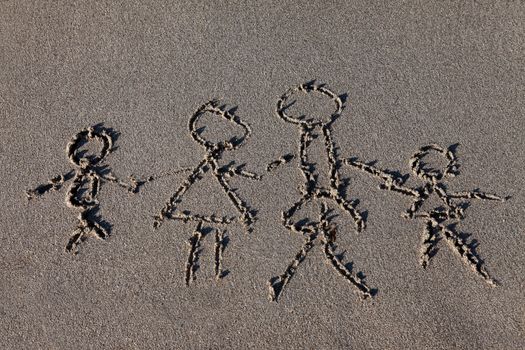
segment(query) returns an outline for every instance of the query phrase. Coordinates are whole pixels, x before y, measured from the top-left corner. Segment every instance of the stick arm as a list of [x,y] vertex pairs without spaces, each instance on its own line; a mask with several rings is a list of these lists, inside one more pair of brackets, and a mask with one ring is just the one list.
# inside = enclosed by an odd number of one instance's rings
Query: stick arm
[[42,197],[46,194],[52,191],[57,191],[61,189],[64,183],[73,178],[74,173],[73,169],[65,174],[56,176],[50,179],[47,183],[41,184],[32,189],[25,190],[25,193],[29,201],[30,200],[38,197]]

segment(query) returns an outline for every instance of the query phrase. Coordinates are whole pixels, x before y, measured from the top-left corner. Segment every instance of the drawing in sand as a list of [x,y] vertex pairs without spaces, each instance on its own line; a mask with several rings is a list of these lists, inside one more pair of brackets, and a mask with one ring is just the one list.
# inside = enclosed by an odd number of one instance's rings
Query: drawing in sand
[[[402,216],[406,218],[423,220],[425,224],[421,247],[420,263],[424,269],[428,266],[432,257],[437,253],[437,245],[443,235],[451,249],[458,253],[471,268],[491,285],[496,285],[497,283],[486,270],[482,261],[475,251],[476,244],[467,242],[465,235],[456,231],[456,226],[464,217],[464,210],[470,206],[471,199],[505,201],[506,198],[476,190],[465,192],[449,192],[444,179],[458,175],[458,166],[455,152],[456,144],[446,149],[435,144],[431,144],[420,148],[410,160],[410,166],[414,174],[425,182],[422,186],[414,188],[406,187],[403,180],[370,165],[351,159],[344,161],[349,165],[359,168],[374,176],[381,178],[384,182],[380,187],[412,198],[413,202],[409,209]],[[442,169],[431,169],[422,160],[433,151],[446,159],[447,165]],[[426,211],[422,209],[424,203],[428,201],[432,195],[437,195],[440,202],[439,206]]]
[[[288,229],[304,236],[303,245],[283,274],[269,280],[269,298],[273,301],[277,301],[282,292],[293,276],[298,268],[314,245],[317,238],[319,238],[326,258],[329,263],[339,274],[356,287],[363,298],[374,295],[375,291],[369,288],[365,283],[361,274],[354,274],[335,252],[335,243],[338,227],[333,223],[334,211],[338,209],[353,219],[357,233],[365,229],[365,221],[353,203],[346,200],[343,196],[343,187],[339,172],[340,163],[332,138],[332,125],[340,116],[343,110],[343,99],[323,86],[310,82],[291,89],[282,96],[277,104],[277,113],[280,118],[289,123],[297,125],[300,130],[299,157],[299,167],[306,181],[301,189],[301,198],[288,209],[282,213],[282,223]],[[287,109],[295,103],[290,100],[294,94],[300,93],[310,95],[317,94],[335,105],[335,111],[325,120],[311,116],[292,116],[287,113]],[[329,168],[328,185],[321,185],[319,179],[320,174],[309,158],[310,154],[309,148],[313,140],[322,138]],[[318,205],[319,215],[317,221],[309,217],[304,218],[298,214],[304,205]],[[271,171],[283,164],[288,163],[297,156],[289,154],[269,164],[266,170]]]
[[[229,177],[240,176],[250,179],[259,180],[260,176],[244,170],[244,166],[235,166],[231,163],[221,167],[219,164],[224,152],[238,149],[250,136],[251,130],[248,124],[244,122],[230,111],[225,110],[224,106],[220,106],[218,100],[212,100],[202,105],[189,120],[189,130],[193,139],[205,149],[206,154],[200,163],[193,169],[191,173],[170,198],[155,218],[154,227],[159,228],[165,219],[179,220],[185,222],[196,222],[196,228],[189,240],[189,250],[186,265],[185,281],[188,286],[195,278],[195,273],[197,269],[201,242],[208,230],[204,229],[203,224],[207,224],[215,228],[215,279],[223,278],[225,274],[222,267],[222,256],[225,246],[225,230],[217,228],[215,226],[223,227],[236,221],[242,223],[247,233],[252,232],[255,219],[254,211],[243,201],[229,183]],[[238,212],[238,216],[220,216],[213,212],[213,208],[209,208],[212,213],[207,216],[194,214],[187,210],[180,209],[180,204],[187,191],[198,182],[207,174],[210,175],[218,182],[228,199]],[[201,130],[197,126],[197,122],[204,116],[210,113],[241,128],[244,134],[240,137],[235,137],[216,143],[208,140],[201,135]]]
[[[78,250],[77,246],[91,236],[99,239],[106,240],[110,233],[110,225],[98,217],[99,204],[97,197],[103,182],[108,182],[120,186],[133,193],[137,192],[141,182],[130,176],[130,184],[125,183],[113,175],[111,171],[103,162],[113,149],[113,138],[116,134],[109,129],[102,127],[102,123],[85,129],[77,133],[67,145],[66,150],[70,162],[75,168],[65,174],[54,177],[47,183],[25,192],[29,200],[36,197],[40,197],[49,192],[59,190],[64,183],[72,179],[72,182],[66,193],[66,205],[79,211],[77,226],[65,247],[66,251],[77,254]],[[86,149],[81,148],[97,142],[102,146],[98,154],[92,154]]]

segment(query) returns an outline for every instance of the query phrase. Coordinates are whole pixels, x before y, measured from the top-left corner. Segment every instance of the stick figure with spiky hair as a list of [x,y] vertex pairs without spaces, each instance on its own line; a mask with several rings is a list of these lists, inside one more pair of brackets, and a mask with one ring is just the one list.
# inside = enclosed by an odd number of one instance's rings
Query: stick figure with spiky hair
[[[186,179],[169,199],[158,215],[155,215],[154,228],[159,228],[165,219],[179,220],[183,222],[196,222],[196,228],[189,241],[189,250],[186,265],[185,284],[189,285],[195,278],[195,273],[197,269],[201,242],[208,231],[202,225],[207,224],[211,226],[225,226],[236,221],[242,223],[247,233],[252,232],[255,219],[254,211],[239,196],[229,183],[229,177],[238,176],[260,181],[260,176],[244,170],[244,166],[234,166],[230,164],[220,167],[219,162],[225,152],[236,150],[251,136],[251,129],[249,125],[233,114],[232,110],[228,111],[215,99],[202,105],[192,116],[189,121],[189,130],[192,137],[197,143],[205,149],[206,154],[199,164],[194,168]],[[194,214],[187,210],[182,210],[179,205],[187,191],[199,181],[206,173],[210,174],[219,184],[227,197],[238,213],[238,216],[219,216],[212,212],[209,216]],[[197,124],[205,115],[211,115],[231,123],[242,130],[243,135],[239,137],[235,136],[220,142],[213,142],[202,136]],[[227,238],[223,229],[215,228],[215,276],[218,280],[227,274],[222,267],[222,256]]]
[[[424,181],[423,186],[411,188],[404,185],[404,181],[391,174],[378,169],[373,166],[352,159],[346,160],[347,164],[361,169],[383,180],[381,188],[399,193],[412,198],[413,202],[409,209],[403,213],[403,217],[410,219],[419,219],[424,221],[425,226],[421,244],[420,263],[423,268],[427,268],[432,258],[437,252],[437,245],[443,236],[449,246],[453,250],[481,277],[491,285],[496,285],[497,283],[486,270],[482,261],[475,251],[476,245],[467,242],[466,238],[455,229],[457,225],[464,217],[464,211],[469,206],[472,199],[497,201],[503,201],[507,199],[494,194],[482,192],[478,189],[466,192],[448,192],[445,180],[458,174],[458,164],[455,149],[457,145],[453,145],[446,149],[435,144],[431,144],[420,148],[409,161],[412,173]],[[447,163],[445,167],[441,169],[430,168],[423,159],[431,153],[436,153],[446,159]],[[426,211],[422,209],[424,204],[433,195],[437,195],[442,205]]]
[[[35,189],[27,190],[26,194],[29,200],[38,197],[42,196],[51,191],[59,190],[64,183],[72,179],[72,182],[66,193],[66,204],[79,212],[77,226],[64,249],[74,254],[78,253],[77,246],[91,236],[105,241],[110,234],[109,225],[96,216],[99,209],[99,204],[97,197],[103,182],[113,183],[126,189],[130,192],[135,193],[140,185],[139,181],[130,176],[130,185],[116,178],[103,162],[113,149],[113,140],[116,135],[112,130],[102,127],[102,123],[84,129],[77,133],[67,145],[66,150],[70,162],[74,167],[74,169],[65,174],[54,177],[48,183],[37,186]],[[82,150],[83,146],[99,142],[101,150],[96,154],[91,154],[86,150]]]
[[[300,234],[305,238],[302,247],[288,266],[283,274],[269,279],[269,297],[271,301],[277,301],[281,294],[318,240],[328,263],[335,271],[355,287],[362,297],[366,298],[375,294],[375,290],[368,287],[360,273],[356,274],[351,271],[348,264],[343,263],[339,254],[335,253],[336,247],[335,242],[338,229],[333,220],[334,214],[337,210],[353,219],[357,233],[365,229],[365,221],[353,202],[347,201],[343,195],[343,185],[339,173],[340,163],[332,137],[332,125],[340,116],[344,108],[343,97],[337,95],[322,85],[310,82],[291,89],[281,96],[277,104],[277,115],[284,121],[298,126],[300,133],[300,138],[298,154],[299,162],[299,167],[305,179],[304,185],[300,188],[301,198],[288,209],[282,213],[282,223],[288,230]],[[331,114],[323,116],[305,115],[291,116],[287,110],[296,102],[291,101],[293,94],[304,94],[313,99],[316,95],[333,104],[335,109]],[[313,155],[311,147],[312,142],[317,139],[321,140],[325,151],[325,155],[329,168],[327,173],[320,173],[311,159]],[[271,171],[283,164],[288,163],[297,156],[290,153],[269,164],[266,170]],[[300,214],[301,209],[308,205],[313,205],[317,207],[319,214],[318,218],[312,218],[310,214],[305,217]],[[321,178],[326,182],[322,183]]]

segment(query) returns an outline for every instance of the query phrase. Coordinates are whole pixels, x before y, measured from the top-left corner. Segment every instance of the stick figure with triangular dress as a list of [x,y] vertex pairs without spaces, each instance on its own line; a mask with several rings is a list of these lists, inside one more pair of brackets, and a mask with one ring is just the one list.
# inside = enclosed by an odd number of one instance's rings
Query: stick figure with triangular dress
[[[154,228],[159,228],[165,219],[178,220],[185,222],[196,222],[195,230],[189,240],[189,250],[186,265],[185,282],[187,286],[194,280],[202,240],[206,234],[203,225],[207,224],[214,227],[222,227],[235,222],[242,223],[247,233],[252,232],[255,219],[254,211],[239,196],[229,183],[229,177],[238,176],[250,179],[259,180],[260,176],[245,170],[243,166],[234,167],[231,163],[221,167],[218,162],[222,157],[224,152],[233,151],[240,147],[251,135],[250,126],[230,111],[219,105],[219,101],[213,100],[202,105],[192,116],[189,121],[189,130],[193,139],[204,148],[206,153],[201,162],[197,165],[169,199],[158,215],[155,216]],[[199,215],[180,208],[180,203],[188,190],[203,178],[207,173],[218,182],[223,191],[238,213],[238,216],[219,216],[214,213],[207,215]],[[243,130],[243,135],[219,142],[213,142],[203,137],[197,125],[198,121],[208,114],[229,122]],[[215,228],[215,276],[217,280],[225,276],[222,266],[222,256],[225,246],[225,229]]]

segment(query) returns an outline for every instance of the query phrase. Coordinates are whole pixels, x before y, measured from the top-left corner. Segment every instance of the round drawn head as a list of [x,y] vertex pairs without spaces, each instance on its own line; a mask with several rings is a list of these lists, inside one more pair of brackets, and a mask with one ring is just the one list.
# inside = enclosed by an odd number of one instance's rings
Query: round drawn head
[[[212,100],[202,105],[191,117],[189,123],[189,128],[191,135],[195,141],[203,146],[208,150],[218,149],[223,150],[231,150],[239,148],[251,134],[250,126],[246,123],[240,120],[240,118],[234,115],[232,110],[226,111],[223,106],[220,106],[218,100]],[[207,128],[214,130],[210,132],[205,131]]]
[[82,168],[95,165],[101,162],[111,151],[113,142],[112,138],[106,130],[102,128],[93,127],[89,127],[76,134],[68,144],[66,150],[70,161],[75,165]]
[[[443,179],[445,177],[452,177],[457,175],[457,159],[455,154],[453,148],[445,149],[435,144],[431,144],[420,148],[418,152],[414,154],[410,161],[410,165],[414,173],[422,179],[433,182]],[[434,163],[433,166],[430,162]]]
[[[315,85],[312,81],[298,86],[287,91],[279,100],[277,104],[277,114],[284,120],[291,123],[311,127],[328,124],[336,120],[341,114],[344,107],[342,98],[322,85]],[[307,108],[311,111],[307,114],[299,112],[292,112],[291,109]],[[300,106],[294,106],[299,101]],[[307,100],[303,99],[306,94]]]

